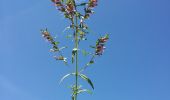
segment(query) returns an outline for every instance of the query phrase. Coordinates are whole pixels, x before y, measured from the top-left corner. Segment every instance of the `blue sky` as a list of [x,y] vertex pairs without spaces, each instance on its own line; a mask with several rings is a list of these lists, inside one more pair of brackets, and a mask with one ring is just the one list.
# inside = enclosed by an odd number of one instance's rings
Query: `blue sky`
[[[86,99],[95,100],[170,100],[170,32],[170,5],[170,0],[100,0],[99,5],[95,10],[95,14],[87,22],[92,30],[99,36],[98,34],[102,34],[106,32],[111,33],[110,39],[107,45],[107,49],[103,56],[96,59],[96,63],[89,68],[85,73],[94,81],[95,88],[93,95],[85,94],[79,96],[79,100],[88,100]],[[60,62],[56,62],[49,51],[50,47],[48,43],[41,37],[40,29],[48,27],[48,29],[59,37],[63,36],[61,33],[68,24],[61,14],[54,7],[50,0],[17,0],[13,1],[7,0],[0,0],[0,47],[1,45],[0,54],[0,100],[70,100],[70,90],[66,87],[74,80],[70,79],[66,80],[62,85],[58,85],[58,82],[61,77],[68,72],[70,72],[73,67],[66,67]],[[83,81],[81,81],[84,87],[91,88]],[[91,39],[89,43],[95,43]]]

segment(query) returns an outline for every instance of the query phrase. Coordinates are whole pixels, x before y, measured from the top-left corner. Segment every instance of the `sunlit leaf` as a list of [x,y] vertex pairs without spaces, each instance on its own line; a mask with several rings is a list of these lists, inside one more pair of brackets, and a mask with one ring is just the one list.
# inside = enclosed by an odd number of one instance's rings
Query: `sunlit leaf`
[[75,75],[75,73],[70,73],[68,74],[67,74],[61,78],[60,83],[61,83],[68,77],[72,75]]
[[60,52],[62,50],[69,47],[65,46],[60,48],[59,49]]
[[72,63],[74,63],[74,58],[76,53],[78,49],[76,48],[75,47],[72,51]]
[[78,30],[78,31],[80,34],[80,36],[84,36],[85,34],[86,33],[81,30]]
[[64,32],[70,29],[72,27],[69,26],[67,27],[62,31]]
[[54,41],[55,45],[57,45],[61,42],[56,41],[55,43]]
[[84,92],[88,92],[86,93],[92,94],[92,91],[91,91],[87,89],[80,89],[82,90],[78,90],[77,94],[83,93]]
[[107,34],[106,33],[105,38],[108,38],[109,40],[109,34]]

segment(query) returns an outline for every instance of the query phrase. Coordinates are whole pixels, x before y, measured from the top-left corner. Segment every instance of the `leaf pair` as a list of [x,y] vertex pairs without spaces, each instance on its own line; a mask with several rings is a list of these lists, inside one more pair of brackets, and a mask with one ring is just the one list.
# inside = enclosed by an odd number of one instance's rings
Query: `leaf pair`
[[[92,94],[92,92],[90,90],[86,89],[80,89],[82,90],[78,90],[77,93],[78,94],[85,92],[90,93],[88,94]],[[75,100],[75,94],[72,94],[72,100]]]
[[[92,82],[86,75],[82,74],[78,74],[79,77],[88,82],[88,83],[92,88],[93,90],[94,88],[94,86]],[[67,74],[61,78],[60,83],[64,81],[64,79],[65,79],[70,76],[73,75],[74,75],[75,77],[76,73],[71,73]]]

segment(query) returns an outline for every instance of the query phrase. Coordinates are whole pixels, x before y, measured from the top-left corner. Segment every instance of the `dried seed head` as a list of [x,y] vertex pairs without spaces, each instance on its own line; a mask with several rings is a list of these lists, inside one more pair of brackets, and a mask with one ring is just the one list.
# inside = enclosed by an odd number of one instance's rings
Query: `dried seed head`
[[53,57],[57,60],[64,60],[64,57],[62,56],[56,57],[58,56],[55,56]]
[[43,37],[48,41],[52,43],[53,41],[53,39],[50,34],[47,30],[48,29],[44,30],[41,30],[42,34]]

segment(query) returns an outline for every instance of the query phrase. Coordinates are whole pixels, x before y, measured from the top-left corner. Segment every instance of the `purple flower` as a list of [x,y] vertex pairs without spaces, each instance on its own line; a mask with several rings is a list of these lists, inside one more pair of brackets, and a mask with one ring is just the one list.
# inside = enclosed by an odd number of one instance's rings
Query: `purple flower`
[[42,30],[42,36],[46,39],[48,39],[46,40],[52,43],[53,41],[53,39],[50,34],[47,30],[46,28],[46,30]]
[[105,48],[103,44],[100,44],[96,46],[96,55],[102,55],[104,51],[104,50],[106,47]]
[[96,5],[97,7],[97,2],[99,1],[95,0],[89,0],[89,5],[87,5],[91,8],[95,7]]

